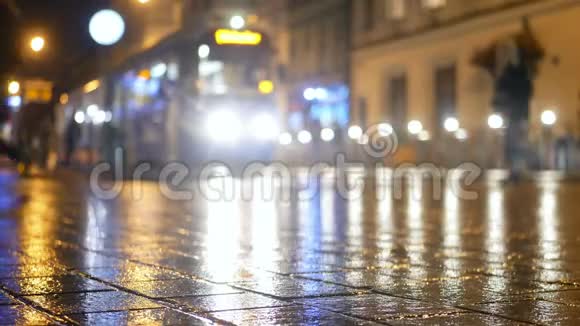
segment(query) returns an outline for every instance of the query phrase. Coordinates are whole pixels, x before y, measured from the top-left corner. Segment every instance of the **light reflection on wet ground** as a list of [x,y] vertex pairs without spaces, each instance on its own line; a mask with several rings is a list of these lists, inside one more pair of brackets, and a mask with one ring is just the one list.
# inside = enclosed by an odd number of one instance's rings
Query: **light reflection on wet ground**
[[[386,170],[375,177],[364,178],[364,188],[355,188],[345,197],[336,192],[336,180],[328,175],[310,181],[301,176],[297,187],[291,188],[291,201],[284,200],[283,193],[255,187],[252,198],[205,199],[198,195],[193,201],[172,201],[163,197],[155,183],[138,183],[142,191],[132,192],[130,187],[116,200],[103,201],[90,194],[84,178],[66,171],[65,177],[19,180],[8,172],[0,173],[0,324],[152,324],[201,324],[213,322],[243,324],[432,324],[580,324],[580,221],[577,217],[580,206],[580,184],[547,178],[515,184],[482,181],[471,187],[480,197],[476,200],[461,200],[450,187],[442,187],[440,198],[434,198],[432,182],[414,176],[400,192]],[[241,181],[231,183],[232,195]]]

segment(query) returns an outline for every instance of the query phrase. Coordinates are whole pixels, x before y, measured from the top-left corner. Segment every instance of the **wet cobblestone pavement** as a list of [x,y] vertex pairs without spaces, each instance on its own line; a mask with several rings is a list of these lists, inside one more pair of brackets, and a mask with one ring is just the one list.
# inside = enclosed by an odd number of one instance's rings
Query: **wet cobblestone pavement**
[[[336,192],[332,178],[313,179],[307,186],[293,188],[291,201],[265,199],[258,190],[250,200],[203,199],[200,195],[188,201],[173,201],[163,197],[156,183],[128,183],[118,199],[102,200],[92,195],[84,177],[67,172],[64,176],[20,179],[9,171],[0,172],[0,324],[44,325],[49,324],[139,325],[160,324],[228,324],[427,325],[580,325],[580,183],[561,181],[547,177],[516,184],[482,181],[471,188],[479,195],[477,200],[460,199],[444,186],[442,200],[435,198],[430,184],[414,177],[399,198],[392,192],[392,184],[382,177],[365,179],[364,189],[346,199]],[[307,192],[310,199],[298,199]]]

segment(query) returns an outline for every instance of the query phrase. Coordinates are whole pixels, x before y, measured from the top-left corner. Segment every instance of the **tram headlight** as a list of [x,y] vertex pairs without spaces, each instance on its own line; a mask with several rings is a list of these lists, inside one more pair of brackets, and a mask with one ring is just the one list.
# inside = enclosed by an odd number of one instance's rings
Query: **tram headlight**
[[232,143],[238,141],[241,135],[242,129],[242,124],[239,118],[235,113],[228,111],[219,111],[209,114],[206,127],[209,136],[213,141],[224,143]]
[[251,121],[250,127],[251,132],[256,139],[264,141],[275,140],[278,136],[280,131],[276,119],[271,115],[266,113],[262,113],[254,117]]

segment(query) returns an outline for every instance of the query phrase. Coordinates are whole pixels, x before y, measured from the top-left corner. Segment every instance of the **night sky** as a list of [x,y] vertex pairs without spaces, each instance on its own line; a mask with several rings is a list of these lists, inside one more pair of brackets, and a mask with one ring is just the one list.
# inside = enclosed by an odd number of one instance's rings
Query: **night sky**
[[[14,2],[19,10],[19,14],[15,21],[4,20],[1,27],[3,31],[8,30],[13,35],[12,39],[6,35],[3,39],[2,48],[18,48],[17,42],[27,42],[27,38],[32,33],[41,33],[47,37],[47,60],[53,64],[61,66],[74,63],[89,53],[94,47],[88,32],[88,22],[91,15],[99,9],[108,7],[108,0],[18,0]],[[10,59],[0,57],[0,65],[9,69],[13,64]],[[7,15],[5,3],[10,0],[0,0],[0,4],[3,4],[1,10],[5,12],[1,15]],[[14,38],[14,34],[19,35]]]

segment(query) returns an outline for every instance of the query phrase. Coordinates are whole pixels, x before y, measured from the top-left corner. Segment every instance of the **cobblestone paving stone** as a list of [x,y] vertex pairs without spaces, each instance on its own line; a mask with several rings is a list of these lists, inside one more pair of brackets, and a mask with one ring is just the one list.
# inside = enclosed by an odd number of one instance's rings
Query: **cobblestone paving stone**
[[79,324],[96,325],[109,325],[113,326],[120,325],[149,325],[153,324],[158,325],[210,325],[211,321],[174,310],[165,308],[155,309],[132,310],[111,312],[74,314],[66,315],[70,320]]
[[311,307],[299,306],[284,306],[286,307],[267,308],[255,309],[242,311],[238,310],[218,312],[210,314],[212,317],[235,324],[250,325],[264,324],[279,325],[310,325],[314,324],[335,325],[372,325],[372,323],[367,321],[359,320],[325,310]]
[[188,311],[201,312],[208,312],[234,310],[238,310],[287,306],[292,304],[290,302],[278,300],[254,293],[241,293],[239,294],[233,294],[209,296],[187,297],[175,298],[173,300],[189,308]]
[[5,306],[0,306],[0,325],[12,325],[16,324],[27,325],[46,325],[51,324],[54,320],[50,318],[46,315],[32,308],[20,305],[7,305]]
[[135,292],[137,292],[152,298],[164,298],[189,297],[219,295],[242,293],[242,291],[228,286],[213,284],[206,282],[188,279],[179,279],[175,280],[146,281],[126,283],[124,287]]
[[6,294],[0,293],[0,306],[7,305],[15,304],[14,303],[14,301],[5,295]]
[[[228,324],[251,325],[269,324],[300,325],[527,325],[580,325],[580,219],[576,218],[580,207],[580,184],[546,178],[514,184],[481,181],[472,187],[479,197],[475,200],[461,200],[444,187],[442,199],[434,198],[432,184],[413,177],[398,199],[383,179],[365,178],[364,188],[345,199],[338,194],[331,179],[315,180],[300,189],[291,188],[292,200],[263,200],[258,190],[252,200],[208,200],[198,196],[192,201],[171,201],[163,196],[154,182],[126,183],[125,191],[115,200],[102,200],[90,194],[85,176],[61,171],[54,177],[19,179],[9,171],[0,171],[0,325],[67,325]],[[139,187],[141,199],[133,198],[135,187]],[[308,199],[297,199],[307,193]]]
[[24,296],[31,295],[56,294],[62,294],[80,292],[88,292],[112,290],[112,288],[102,283],[77,275],[62,275],[64,276],[48,277],[38,277],[20,278],[4,279],[0,280],[0,285],[18,295]]

